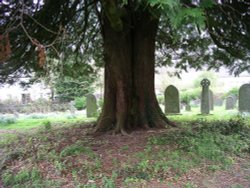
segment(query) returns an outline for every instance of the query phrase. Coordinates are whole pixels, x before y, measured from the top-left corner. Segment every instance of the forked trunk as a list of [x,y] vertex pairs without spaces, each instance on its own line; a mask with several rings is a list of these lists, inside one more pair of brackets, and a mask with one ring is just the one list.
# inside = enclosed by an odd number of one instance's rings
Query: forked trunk
[[134,15],[128,14],[122,19],[124,26],[121,31],[115,31],[110,25],[107,19],[104,19],[103,29],[104,49],[105,73],[105,80],[104,103],[101,116],[100,116],[96,127],[96,131],[100,131],[115,130],[115,132],[120,133],[129,132],[138,128],[146,129],[155,127],[162,128],[167,124],[174,125],[168,121],[168,120],[162,112],[157,101],[154,89],[154,66],[155,38],[157,31],[158,23],[158,19],[152,17],[148,12],[142,11],[137,11]]

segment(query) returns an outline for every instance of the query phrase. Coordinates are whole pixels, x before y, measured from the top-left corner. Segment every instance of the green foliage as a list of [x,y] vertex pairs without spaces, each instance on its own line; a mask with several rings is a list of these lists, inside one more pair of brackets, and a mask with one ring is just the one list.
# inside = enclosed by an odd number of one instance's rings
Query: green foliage
[[101,107],[101,109],[104,103],[104,99],[100,98],[99,100],[98,98],[98,107]]
[[0,141],[0,147],[4,147],[9,145],[17,141],[18,139],[17,135],[13,134],[1,134]]
[[55,85],[54,85],[56,93],[57,98],[62,101],[69,101],[74,99],[78,97],[81,97],[85,95],[93,90],[92,85],[94,82],[94,78],[80,75],[76,78],[69,77],[59,78],[55,80]]
[[46,130],[51,130],[52,126],[50,121],[45,121],[44,123],[43,121],[43,125],[45,129]]
[[103,176],[102,182],[103,186],[101,187],[106,188],[115,188],[116,187],[115,183],[116,177],[117,179],[117,174],[114,172],[112,172],[112,176],[110,178],[105,176],[104,178]]
[[[177,148],[176,150],[170,152],[162,150],[161,152],[154,156],[155,161],[156,162],[147,166],[147,170],[156,172],[163,171],[163,167],[166,169],[173,169],[177,174],[181,174],[205,160],[210,161],[211,165],[207,169],[214,170],[224,168],[233,164],[235,155],[240,156],[250,151],[250,129],[247,124],[245,119],[241,117],[236,117],[229,120],[220,120],[208,121],[203,119],[186,122],[182,130],[170,132],[162,135],[150,137],[148,141],[148,144],[153,147],[163,147],[174,144]],[[144,157],[143,161],[151,159],[147,157],[152,155],[149,153],[143,153],[139,156]],[[153,168],[154,164],[154,170],[150,170]]]
[[82,146],[81,143],[77,143],[73,144],[69,146],[66,147],[61,151],[60,156],[63,157],[74,155],[78,155],[82,153],[83,153],[91,157],[94,157],[95,155],[93,151],[88,147]]
[[176,15],[172,15],[170,16],[170,20],[174,27],[180,27],[182,24],[190,22],[195,24],[199,25],[200,28],[204,28],[205,24],[205,18],[203,10],[200,8],[183,8],[183,7],[178,10]]
[[225,98],[229,96],[236,96],[237,99],[239,92],[239,87],[233,87],[235,88],[231,88],[227,93],[225,93],[223,97]]
[[180,98],[181,102],[185,104],[189,104],[191,102],[189,101],[195,100],[200,98],[201,92],[200,88],[196,88],[198,89],[193,89],[185,90],[180,92]]
[[216,87],[217,82],[218,78],[216,74],[212,72],[204,72],[200,74],[194,81],[194,88],[201,88],[200,81],[201,83],[202,79],[207,78],[209,81],[210,79],[210,87]]
[[212,0],[206,0],[208,1],[202,3],[199,9],[197,6],[197,8],[183,7],[180,1],[172,0],[148,0],[148,4],[153,7],[157,7],[158,11],[160,10],[162,14],[166,16],[170,21],[173,27],[177,28],[181,26],[182,24],[187,23],[193,23],[200,26],[202,28],[204,28],[205,24],[205,20],[204,9],[202,8],[208,7],[213,5]]
[[[41,5],[36,1],[31,2],[27,1],[23,2],[23,6],[19,6],[15,1],[6,3],[4,1],[0,4],[5,15],[1,24],[1,30],[5,31],[9,31],[11,45],[13,54],[9,60],[11,63],[0,65],[1,82],[8,81],[13,83],[16,75],[30,74],[32,72],[40,72],[40,75],[47,76],[48,72],[57,73],[62,72],[62,75],[68,75],[73,76],[91,72],[96,65],[103,65],[103,46],[100,27],[104,20],[105,16],[98,20],[99,12],[94,10],[97,5],[103,11],[113,27],[119,30],[124,29],[128,29],[130,24],[123,17],[129,17],[138,13],[142,10],[150,13],[155,17],[160,18],[159,29],[165,30],[165,37],[158,37],[161,48],[170,57],[166,60],[170,62],[178,56],[183,58],[178,62],[176,67],[185,70],[188,64],[193,68],[201,69],[205,64],[210,68],[219,68],[223,65],[237,69],[238,73],[249,68],[247,63],[241,63],[249,61],[249,37],[247,33],[249,24],[248,16],[247,1],[215,1],[211,0],[193,1],[167,0],[158,0],[136,1],[129,5],[127,0],[116,1],[118,2],[110,1],[96,2],[90,3],[88,1],[80,2],[75,2],[74,6],[66,1],[59,1],[53,4],[51,1],[45,1]],[[46,62],[44,69],[40,67],[36,61],[36,46],[28,39],[27,34],[20,28],[20,24],[15,18],[16,11],[24,11],[30,19],[25,19],[27,30],[32,38],[37,39],[41,44],[46,46],[46,56],[61,59],[56,62]],[[205,21],[208,32],[200,37],[201,32],[199,28],[205,27]],[[190,27],[192,24],[192,32],[186,32]],[[15,73],[15,76],[8,77],[7,74]],[[217,44],[220,48],[215,47],[211,39]],[[50,65],[55,65],[56,69],[51,69]],[[227,15],[234,15],[233,19]],[[83,11],[78,11],[80,6]],[[180,34],[182,37],[175,37]],[[78,67],[85,67],[83,70]],[[40,9],[35,9],[38,5]],[[234,23],[234,27],[230,26]],[[50,75],[51,79],[54,75]],[[63,9],[57,7],[64,7]]]
[[[45,179],[46,175],[42,177],[38,169],[35,166],[34,170],[27,168],[32,164],[47,162],[53,170],[48,172],[57,176],[64,181],[65,174],[73,177],[73,187],[104,187],[111,188],[119,186],[122,180],[125,187],[138,187],[147,186],[147,182],[156,181],[164,181],[169,178],[176,179],[186,173],[190,173],[190,169],[203,172],[207,170],[214,171],[225,168],[233,164],[236,158],[248,155],[250,143],[250,121],[238,115],[227,120],[215,120],[216,118],[212,116],[207,117],[195,116],[187,118],[180,116],[178,121],[179,127],[174,129],[169,129],[163,132],[159,132],[148,138],[148,142],[138,153],[130,153],[130,145],[122,145],[114,151],[112,147],[104,152],[111,160],[104,163],[109,165],[110,171],[104,173],[100,173],[107,169],[107,165],[102,165],[102,160],[95,154],[96,148],[103,147],[103,140],[95,139],[87,136],[81,137],[86,129],[82,127],[82,122],[80,125],[54,129],[50,131],[31,132],[28,138],[26,133],[22,139],[21,135],[15,136],[20,140],[12,145],[3,145],[6,149],[11,150],[21,149],[23,153],[18,155],[18,160],[25,161],[22,166],[14,170],[7,164],[6,169],[2,173],[2,179],[5,187],[61,187],[60,182],[49,181]],[[129,155],[127,160],[119,160],[121,156]],[[185,187],[190,187],[195,186],[190,182],[186,182]],[[117,159],[116,154],[122,154]],[[113,174],[108,174],[112,169]],[[84,180],[89,180],[88,184]],[[106,142],[110,144],[110,140]]]
[[41,180],[41,176],[39,170],[37,168],[33,168],[30,170],[25,170],[27,169],[21,170],[16,174],[10,171],[6,171],[2,176],[2,179],[5,186],[13,186],[17,185],[21,186],[21,185],[25,186],[30,185],[37,182]]
[[6,126],[16,123],[17,119],[16,121],[16,118],[10,117],[0,117],[0,126]]
[[86,97],[76,97],[74,100],[74,106],[77,110],[81,110],[85,108],[86,106]]
[[165,102],[163,101],[165,100],[163,95],[158,95],[157,97],[158,103],[164,105]]

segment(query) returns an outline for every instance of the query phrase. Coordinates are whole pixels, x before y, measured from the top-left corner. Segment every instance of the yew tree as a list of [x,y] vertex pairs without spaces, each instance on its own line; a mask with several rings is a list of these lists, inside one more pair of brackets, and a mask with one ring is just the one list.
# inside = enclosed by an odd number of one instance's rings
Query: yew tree
[[15,0],[3,1],[0,4],[1,15],[0,19],[1,47],[1,58],[0,73],[2,82],[13,81],[20,75],[26,75],[35,72],[46,72],[46,58],[51,57],[66,61],[68,56],[75,56],[75,64],[71,66],[74,71],[80,66],[88,66],[93,65],[93,61],[98,65],[104,66],[105,72],[105,82],[104,103],[101,115],[98,119],[95,131],[101,131],[113,130],[118,133],[125,133],[136,129],[159,128],[163,127],[167,124],[174,126],[161,111],[157,101],[154,89],[154,73],[156,63],[171,65],[184,70],[188,67],[201,68],[205,66],[209,68],[219,68],[224,65],[229,67],[236,73],[249,69],[250,47],[250,2],[239,0],[119,0],[26,0],[19,1]]

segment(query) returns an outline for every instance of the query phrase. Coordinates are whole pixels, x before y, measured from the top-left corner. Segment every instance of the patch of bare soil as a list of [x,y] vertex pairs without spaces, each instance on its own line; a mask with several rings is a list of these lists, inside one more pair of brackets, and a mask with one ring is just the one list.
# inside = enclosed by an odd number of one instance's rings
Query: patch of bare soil
[[2,133],[3,134],[16,134],[18,132],[15,130],[1,130],[0,128],[0,137]]
[[[220,170],[213,173],[203,171],[203,169],[192,169],[187,173],[182,176],[176,181],[174,177],[169,178],[162,182],[160,182],[157,180],[145,181],[137,187],[154,188],[181,188],[185,187],[210,188],[250,188],[250,155],[248,158],[244,159],[239,158],[235,164],[226,170]],[[153,130],[149,131],[137,131],[133,133],[129,136],[113,135],[104,135],[96,137],[98,144],[93,144],[93,150],[97,152],[102,158],[103,163],[105,171],[111,173],[112,159],[116,158],[121,164],[127,160],[132,160],[127,156],[132,156],[130,155],[144,150],[147,143],[148,138],[154,135],[158,135],[167,131],[165,130]],[[126,145],[130,148],[127,150],[122,150]]]

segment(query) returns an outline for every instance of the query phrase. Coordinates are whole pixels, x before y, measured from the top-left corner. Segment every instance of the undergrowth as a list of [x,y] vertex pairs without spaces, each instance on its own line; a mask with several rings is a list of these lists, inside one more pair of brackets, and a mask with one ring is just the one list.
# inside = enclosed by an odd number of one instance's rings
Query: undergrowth
[[[238,157],[243,157],[250,152],[250,128],[245,118],[238,116],[225,121],[219,120],[211,121],[203,118],[192,121],[180,121],[181,127],[177,129],[171,129],[157,135],[149,137],[146,145],[144,149],[135,153],[130,153],[130,145],[124,144],[115,154],[120,155],[125,152],[128,160],[122,164],[114,157],[112,161],[102,161],[103,152],[98,154],[92,146],[94,141],[100,148],[106,143],[100,143],[97,139],[84,135],[85,127],[80,125],[64,128],[57,128],[51,127],[50,122],[44,124],[44,128],[34,133],[21,138],[5,136],[10,137],[10,142],[0,140],[0,149],[3,148],[8,152],[21,151],[12,161],[7,161],[2,170],[1,178],[6,187],[59,187],[67,183],[74,187],[106,187],[112,188],[122,184],[125,187],[145,186],[147,181],[155,180],[162,182],[169,178],[176,181],[184,174],[189,172],[192,169],[202,169],[203,171],[215,171],[221,169],[226,169],[232,165]],[[23,161],[24,165],[16,169],[12,166],[18,161]],[[186,182],[185,187],[193,187],[192,182]],[[109,164],[109,171],[104,167],[104,163]],[[36,164],[33,168],[27,168],[27,166]],[[42,168],[43,164],[47,165],[47,170]],[[72,180],[69,182],[64,182],[67,178]],[[51,176],[58,177],[53,179]]]

